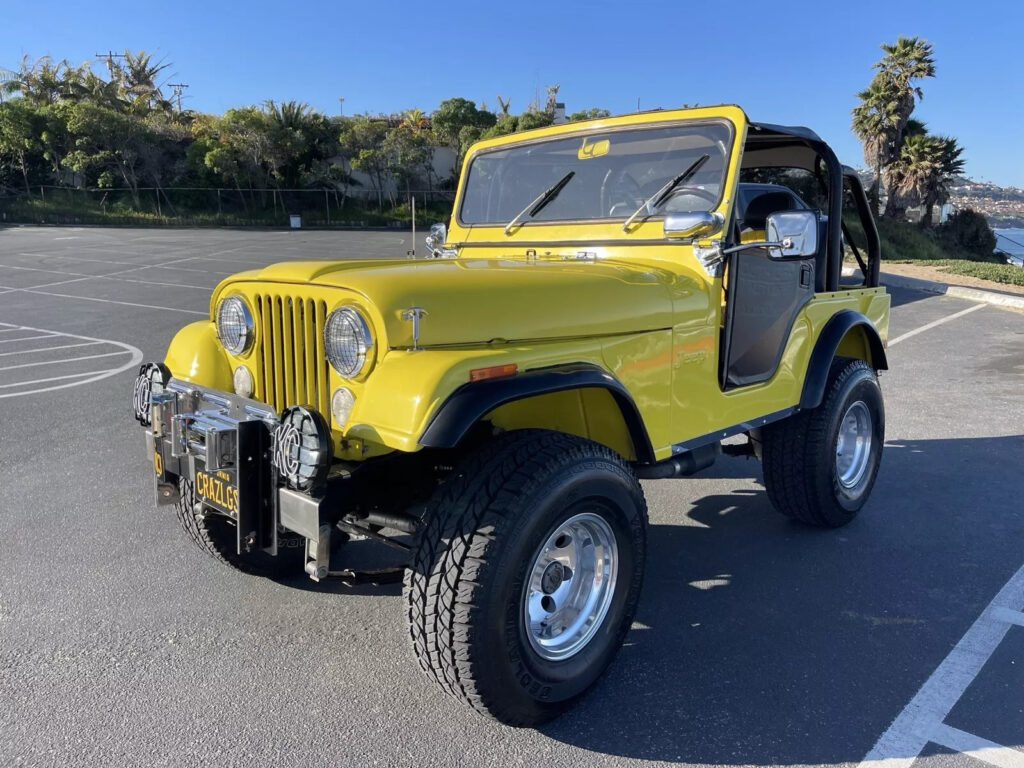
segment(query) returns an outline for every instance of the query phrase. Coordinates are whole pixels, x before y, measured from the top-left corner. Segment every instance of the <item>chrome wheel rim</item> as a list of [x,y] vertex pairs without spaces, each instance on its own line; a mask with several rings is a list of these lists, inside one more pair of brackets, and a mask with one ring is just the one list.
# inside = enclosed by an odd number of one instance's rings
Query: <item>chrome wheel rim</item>
[[523,617],[529,642],[538,655],[549,661],[560,661],[578,654],[593,638],[607,614],[614,596],[618,566],[617,540],[608,522],[597,514],[586,512],[574,516],[559,524],[538,551],[528,572],[523,599]]
[[863,401],[857,401],[848,408],[841,420],[836,445],[836,471],[839,482],[845,488],[853,488],[862,480],[868,469],[872,443],[872,420],[870,412]]

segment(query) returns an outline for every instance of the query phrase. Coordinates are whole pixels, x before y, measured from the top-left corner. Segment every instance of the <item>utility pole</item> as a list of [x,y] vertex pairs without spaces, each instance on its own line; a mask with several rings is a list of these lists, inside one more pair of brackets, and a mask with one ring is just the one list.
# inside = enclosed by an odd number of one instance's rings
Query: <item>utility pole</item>
[[181,100],[182,98],[182,93],[185,88],[189,87],[189,84],[181,83],[167,83],[168,86],[172,87],[173,91],[172,99],[176,97],[179,114],[182,110]]
[[344,97],[339,97],[338,102],[339,100],[339,110],[340,116],[344,116],[344,111],[343,106],[345,101]]
[[116,54],[109,50],[107,53],[99,53],[95,54],[97,59],[107,59],[108,71],[111,76],[113,76],[113,60],[116,58],[126,58],[126,54]]

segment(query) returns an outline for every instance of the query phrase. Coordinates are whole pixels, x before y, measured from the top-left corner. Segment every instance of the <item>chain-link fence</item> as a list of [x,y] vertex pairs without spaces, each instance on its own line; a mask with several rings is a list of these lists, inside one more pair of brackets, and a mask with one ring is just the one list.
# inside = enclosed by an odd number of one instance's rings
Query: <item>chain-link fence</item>
[[354,186],[344,189],[280,189],[178,188],[97,189],[44,186],[34,186],[29,190],[0,190],[0,223],[164,225],[219,226],[290,226],[292,216],[299,216],[302,226],[360,227],[407,226],[411,219],[411,201],[415,200],[418,222],[425,224],[448,219],[455,193],[448,190],[410,190],[400,193]]

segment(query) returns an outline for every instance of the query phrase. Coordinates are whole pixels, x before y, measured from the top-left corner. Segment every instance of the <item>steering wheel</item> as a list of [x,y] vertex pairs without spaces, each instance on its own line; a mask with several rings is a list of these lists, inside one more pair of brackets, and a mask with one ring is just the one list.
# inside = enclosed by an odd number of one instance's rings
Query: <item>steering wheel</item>
[[600,190],[600,199],[601,211],[610,217],[621,216],[627,216],[639,207],[645,199],[639,184],[632,176],[623,169],[617,171],[609,169],[602,182]]
[[[679,186],[672,190],[659,207],[663,212],[673,199],[684,194],[699,198],[709,203],[712,207],[718,203],[718,194],[696,186]],[[694,209],[687,207],[678,210],[687,211],[694,210]]]

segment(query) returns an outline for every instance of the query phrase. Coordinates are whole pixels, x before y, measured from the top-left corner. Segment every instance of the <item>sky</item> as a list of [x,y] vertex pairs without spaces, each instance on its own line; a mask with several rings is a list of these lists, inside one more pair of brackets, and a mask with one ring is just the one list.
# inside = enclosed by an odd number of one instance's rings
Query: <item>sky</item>
[[65,58],[77,64],[108,50],[142,49],[171,64],[166,81],[185,83],[184,107],[209,112],[269,100],[300,100],[327,114],[390,113],[417,107],[429,113],[443,99],[459,95],[498,111],[497,94],[511,99],[511,112],[521,112],[545,86],[557,83],[568,112],[597,106],[615,113],[688,104],[738,103],[754,121],[809,126],[830,143],[845,164],[864,166],[860,145],[848,127],[857,92],[868,84],[883,43],[902,35],[923,37],[934,43],[938,77],[923,82],[924,98],[914,113],[935,133],[957,137],[965,149],[967,175],[1006,186],[1024,187],[1024,8],[1022,0],[923,1],[893,0],[750,2],[557,0],[506,2],[351,2],[179,1],[172,3],[106,0],[102,4],[52,0],[0,1],[0,67],[16,69],[23,56]]

